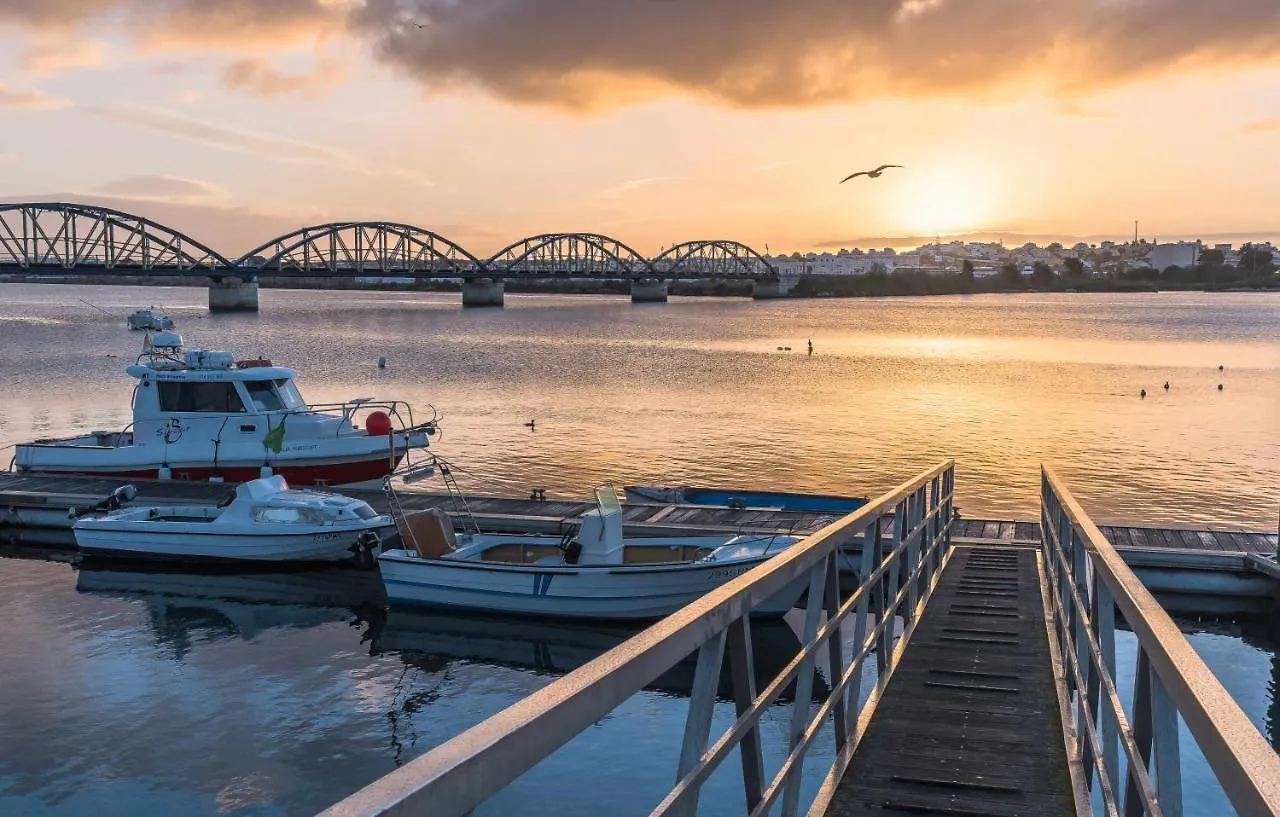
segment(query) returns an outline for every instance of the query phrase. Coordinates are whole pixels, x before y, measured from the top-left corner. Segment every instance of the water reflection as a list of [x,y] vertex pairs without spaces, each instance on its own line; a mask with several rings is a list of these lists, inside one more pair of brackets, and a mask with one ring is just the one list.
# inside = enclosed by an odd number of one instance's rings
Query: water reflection
[[371,619],[381,618],[386,596],[377,572],[333,569],[286,573],[220,571],[193,572],[120,562],[85,560],[77,570],[76,591],[142,603],[146,610],[148,624],[159,643],[171,646],[173,658],[182,658],[190,651],[194,633],[202,638],[232,637],[251,642],[267,630],[278,627],[299,628],[344,621],[358,627]]

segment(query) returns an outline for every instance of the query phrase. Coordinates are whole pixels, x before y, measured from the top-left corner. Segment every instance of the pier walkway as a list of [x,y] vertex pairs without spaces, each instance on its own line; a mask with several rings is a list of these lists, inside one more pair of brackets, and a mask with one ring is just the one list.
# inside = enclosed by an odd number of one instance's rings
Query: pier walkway
[[[1196,653],[1164,610],[1060,481],[1048,469],[1043,473],[1039,544],[960,542],[955,535],[953,463],[947,462],[910,480],[588,663],[332,806],[325,815],[467,815],[690,655],[697,657],[679,756],[672,758],[674,786],[656,802],[635,805],[653,815],[696,815],[703,785],[729,760],[741,784],[741,801],[731,809],[749,815],[931,815],[956,817],[1091,814],[1182,817],[1182,741],[1189,734],[1225,796],[1240,815],[1280,814],[1280,758]],[[757,678],[752,655],[752,612],[798,581],[807,586],[797,654],[774,678]],[[763,714],[782,708],[786,756],[764,751]],[[1137,661],[1132,675],[1117,674],[1117,618],[1131,629]],[[850,593],[837,576],[852,541],[858,541],[856,587]],[[812,749],[821,739],[828,762],[805,773]],[[731,678],[731,696],[719,701],[725,661]],[[774,716],[767,737],[778,740]]]
[[956,547],[887,690],[835,793],[827,814],[836,817],[873,814],[888,817],[934,814],[1000,817],[1074,815],[1074,798],[1068,767],[1035,550],[1029,548]]

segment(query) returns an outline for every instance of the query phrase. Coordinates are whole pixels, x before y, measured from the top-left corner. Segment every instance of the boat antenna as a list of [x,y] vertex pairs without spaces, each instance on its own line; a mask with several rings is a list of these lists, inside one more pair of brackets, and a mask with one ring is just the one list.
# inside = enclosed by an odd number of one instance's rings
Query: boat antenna
[[119,320],[121,316],[104,309],[80,297],[79,301],[84,304],[108,316]]

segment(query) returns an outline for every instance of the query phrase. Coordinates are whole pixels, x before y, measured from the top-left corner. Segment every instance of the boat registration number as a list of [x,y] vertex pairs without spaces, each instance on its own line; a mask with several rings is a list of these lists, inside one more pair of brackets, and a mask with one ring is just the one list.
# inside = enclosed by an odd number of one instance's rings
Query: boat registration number
[[724,579],[733,578],[744,574],[750,570],[752,566],[739,566],[712,571],[708,576],[713,579]]

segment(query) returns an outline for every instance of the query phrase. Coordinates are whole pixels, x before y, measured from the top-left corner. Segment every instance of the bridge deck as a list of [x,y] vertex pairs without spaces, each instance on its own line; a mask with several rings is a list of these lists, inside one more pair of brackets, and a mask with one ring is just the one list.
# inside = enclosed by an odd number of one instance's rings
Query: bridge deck
[[1034,550],[1028,548],[957,546],[838,788],[826,815],[874,815],[885,817],[932,815],[959,817],[1076,814]]

